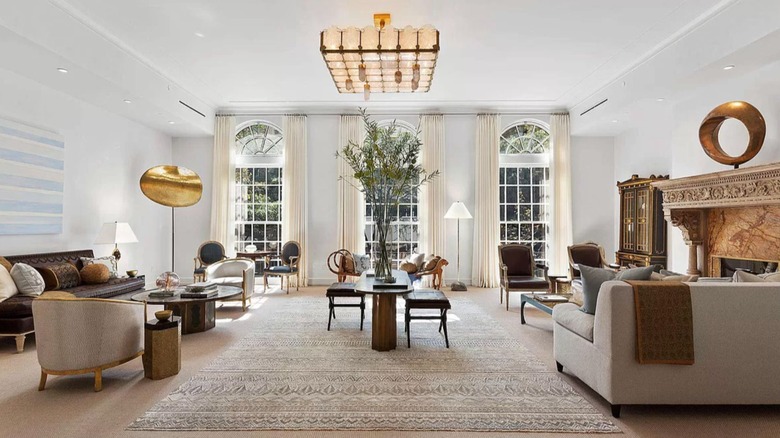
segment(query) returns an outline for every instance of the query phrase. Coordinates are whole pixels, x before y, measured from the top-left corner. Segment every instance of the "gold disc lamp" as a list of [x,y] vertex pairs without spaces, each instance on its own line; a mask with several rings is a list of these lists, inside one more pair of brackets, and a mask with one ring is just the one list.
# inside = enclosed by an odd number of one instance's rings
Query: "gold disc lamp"
[[439,50],[439,31],[430,26],[415,28],[409,26],[397,29],[390,26],[391,16],[386,14],[374,14],[374,25],[363,28],[351,27],[331,27],[321,32],[320,39],[320,48],[322,55],[339,93],[363,93],[365,101],[369,99],[371,93],[412,93],[427,92],[430,88]]
[[174,271],[175,251],[175,207],[186,207],[194,205],[200,201],[203,187],[201,179],[194,171],[183,167],[171,165],[161,165],[150,168],[141,176],[140,183],[141,190],[147,198],[157,203],[171,208],[172,242],[172,260],[171,271]]

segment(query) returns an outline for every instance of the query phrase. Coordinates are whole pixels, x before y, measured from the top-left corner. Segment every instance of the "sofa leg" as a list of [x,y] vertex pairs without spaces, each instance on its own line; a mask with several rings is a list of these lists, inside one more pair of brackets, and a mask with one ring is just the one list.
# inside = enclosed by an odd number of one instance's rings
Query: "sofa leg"
[[24,345],[26,337],[25,335],[17,335],[15,338],[16,341],[17,353],[22,353],[24,348]]
[[556,361],[556,367],[558,372],[563,372],[563,365],[560,363]]
[[46,383],[47,379],[47,375],[42,369],[41,371],[40,381],[39,384],[38,391],[43,391],[45,388]]
[[98,392],[102,391],[102,369],[96,369],[95,371],[94,392]]
[[611,408],[612,416],[615,418],[620,418],[621,409],[622,405],[618,404],[612,405],[614,404],[610,404]]

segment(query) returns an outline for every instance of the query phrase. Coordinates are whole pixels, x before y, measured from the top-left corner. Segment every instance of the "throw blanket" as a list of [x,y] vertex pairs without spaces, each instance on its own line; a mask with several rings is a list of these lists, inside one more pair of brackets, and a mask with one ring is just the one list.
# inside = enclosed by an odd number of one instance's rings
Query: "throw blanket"
[[689,285],[679,282],[643,281],[627,281],[633,288],[635,301],[637,332],[637,361],[641,364],[668,364],[691,365],[694,361],[692,306]]

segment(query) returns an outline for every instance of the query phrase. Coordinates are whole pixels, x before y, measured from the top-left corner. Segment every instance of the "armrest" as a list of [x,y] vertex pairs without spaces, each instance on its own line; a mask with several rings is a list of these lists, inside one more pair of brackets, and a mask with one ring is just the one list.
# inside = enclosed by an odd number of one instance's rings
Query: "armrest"
[[297,267],[300,257],[298,256],[290,256],[290,266],[293,267]]
[[606,266],[613,269],[620,269],[621,266],[619,264],[613,263],[607,263]]
[[550,283],[550,279],[548,275],[549,267],[545,264],[540,263],[536,263],[536,265],[535,265],[537,269],[541,269],[543,272],[544,279],[549,283]]
[[252,265],[244,270],[243,274],[244,296],[247,297],[252,295],[254,291],[255,285],[255,268],[253,262]]
[[508,284],[508,268],[506,264],[500,264],[501,274],[501,281],[504,285]]

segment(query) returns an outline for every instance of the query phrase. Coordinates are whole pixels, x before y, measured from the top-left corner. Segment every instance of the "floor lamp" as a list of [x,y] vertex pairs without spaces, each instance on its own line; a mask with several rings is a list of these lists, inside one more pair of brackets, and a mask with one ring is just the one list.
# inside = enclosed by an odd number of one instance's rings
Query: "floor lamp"
[[459,244],[460,236],[460,219],[472,219],[472,216],[463,202],[458,201],[453,203],[444,216],[445,219],[457,219],[457,281],[451,284],[451,291],[466,291],[467,289],[466,284],[460,281],[460,248]]

